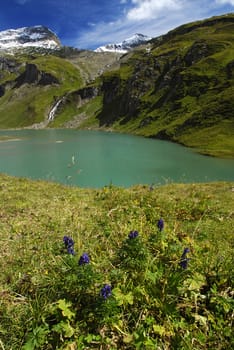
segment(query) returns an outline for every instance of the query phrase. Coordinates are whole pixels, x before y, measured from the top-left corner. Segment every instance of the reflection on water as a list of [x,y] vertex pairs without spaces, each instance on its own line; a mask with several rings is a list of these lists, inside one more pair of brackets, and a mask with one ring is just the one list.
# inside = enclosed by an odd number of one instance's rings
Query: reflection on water
[[142,137],[96,131],[52,130],[14,130],[0,131],[0,168],[0,172],[6,173],[17,176],[24,176],[36,179],[43,179],[85,187],[100,187],[111,184],[127,187],[136,184],[162,184],[166,182],[188,182],[229,181],[234,181],[234,161],[204,156],[197,154],[191,150],[176,144],[164,141],[148,139]]

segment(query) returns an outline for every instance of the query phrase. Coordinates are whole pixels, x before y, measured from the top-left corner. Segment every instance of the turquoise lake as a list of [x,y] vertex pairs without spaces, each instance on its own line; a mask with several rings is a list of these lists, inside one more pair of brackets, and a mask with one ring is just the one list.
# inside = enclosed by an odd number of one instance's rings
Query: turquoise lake
[[129,187],[136,184],[164,184],[170,182],[184,183],[222,181],[234,181],[234,160],[222,159],[200,155],[188,148],[169,142],[124,134],[96,131],[80,131],[64,129],[28,130],[0,130],[0,172],[20,177],[26,177],[34,179],[41,179],[83,187],[98,188],[112,184],[116,186]]

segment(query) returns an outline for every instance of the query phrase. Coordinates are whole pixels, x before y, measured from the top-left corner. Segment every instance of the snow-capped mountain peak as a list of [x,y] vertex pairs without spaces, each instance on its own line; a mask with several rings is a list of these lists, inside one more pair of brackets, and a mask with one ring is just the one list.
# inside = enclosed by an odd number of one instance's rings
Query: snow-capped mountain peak
[[132,50],[135,47],[145,43],[150,40],[151,40],[151,38],[145,35],[137,33],[138,34],[134,34],[133,36],[126,39],[122,42],[120,43],[108,44],[104,46],[101,46],[94,50],[96,52],[112,52],[125,53]]
[[15,50],[29,47],[33,47],[49,49],[55,49],[61,47],[60,41],[56,35],[50,30],[46,27],[39,25],[38,26],[18,28],[19,29],[11,29],[0,32],[0,50],[7,51]]

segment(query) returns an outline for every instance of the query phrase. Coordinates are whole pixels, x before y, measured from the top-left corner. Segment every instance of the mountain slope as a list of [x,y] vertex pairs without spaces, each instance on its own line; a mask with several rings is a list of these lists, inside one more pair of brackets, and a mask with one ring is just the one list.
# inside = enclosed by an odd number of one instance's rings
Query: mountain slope
[[[106,70],[110,70],[112,65],[119,66],[118,62],[121,55],[117,53],[102,52],[98,53],[91,51],[80,50],[70,47],[64,47],[53,49],[40,46],[40,40],[38,46],[25,48],[16,50],[14,56],[7,50],[0,51],[0,128],[10,128],[27,127],[40,128],[45,127],[52,123],[53,118],[50,117],[50,113],[54,109],[54,116],[59,115],[59,110],[53,108],[57,105],[61,108],[63,104],[66,104],[66,96],[68,96],[78,89],[83,88],[86,84],[102,74]],[[65,120],[69,121],[76,112],[79,101],[79,97],[72,109],[68,108],[68,114]]]
[[69,92],[82,86],[83,82],[81,78],[79,70],[69,62],[61,58],[51,55],[41,56],[28,57],[25,64],[25,58],[20,56],[17,58],[2,58],[2,63],[5,67],[4,71],[0,76],[0,122],[1,128],[10,128],[31,126],[37,123],[43,123],[38,126],[47,125],[46,121],[50,110],[58,98]]
[[234,155],[233,133],[234,129],[234,118],[233,114],[234,106],[233,94],[234,90],[233,72],[234,64],[234,15],[230,14],[182,26],[161,37],[153,39],[151,43],[151,49],[134,51],[124,57],[120,69],[103,75],[101,86],[103,101],[102,111],[96,114],[100,126],[131,133],[175,141],[197,148],[203,153],[219,155],[230,157]]

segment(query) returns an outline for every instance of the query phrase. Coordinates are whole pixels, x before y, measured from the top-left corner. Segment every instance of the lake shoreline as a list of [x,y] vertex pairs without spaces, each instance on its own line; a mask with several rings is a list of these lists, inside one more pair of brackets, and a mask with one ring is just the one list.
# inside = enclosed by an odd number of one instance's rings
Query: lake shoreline
[[[169,137],[167,138],[159,138],[153,135],[149,136],[142,135],[133,133],[128,133],[116,130],[112,128],[98,127],[92,127],[80,129],[72,128],[56,128],[42,127],[38,127],[28,126],[30,127],[17,128],[13,128],[1,129],[0,127],[0,132],[27,130],[53,130],[51,129],[58,130],[75,130],[80,131],[84,130],[84,131],[88,130],[93,131],[98,131],[110,133],[115,133],[127,135],[131,135],[143,137],[147,139],[151,139],[169,142],[180,145],[188,149],[190,149],[198,154],[203,155],[209,157],[221,159],[228,159],[233,160],[234,158],[234,154],[227,154],[224,152],[218,150],[210,151],[200,149],[197,147],[189,145],[183,142],[174,140],[174,139]],[[1,141],[1,135],[0,137],[0,143]]]
[[192,149],[170,141],[116,132],[112,130],[82,130],[49,128],[37,130],[33,129],[8,130],[6,140],[6,130],[0,132],[0,138],[8,142],[1,142],[0,153],[2,161],[0,172],[22,177],[28,177],[34,179],[44,179],[76,186],[98,188],[110,185],[128,187],[138,184],[157,185],[168,183],[191,183],[221,181],[234,181],[233,172],[234,164],[232,159],[224,159],[205,156],[197,153]]

